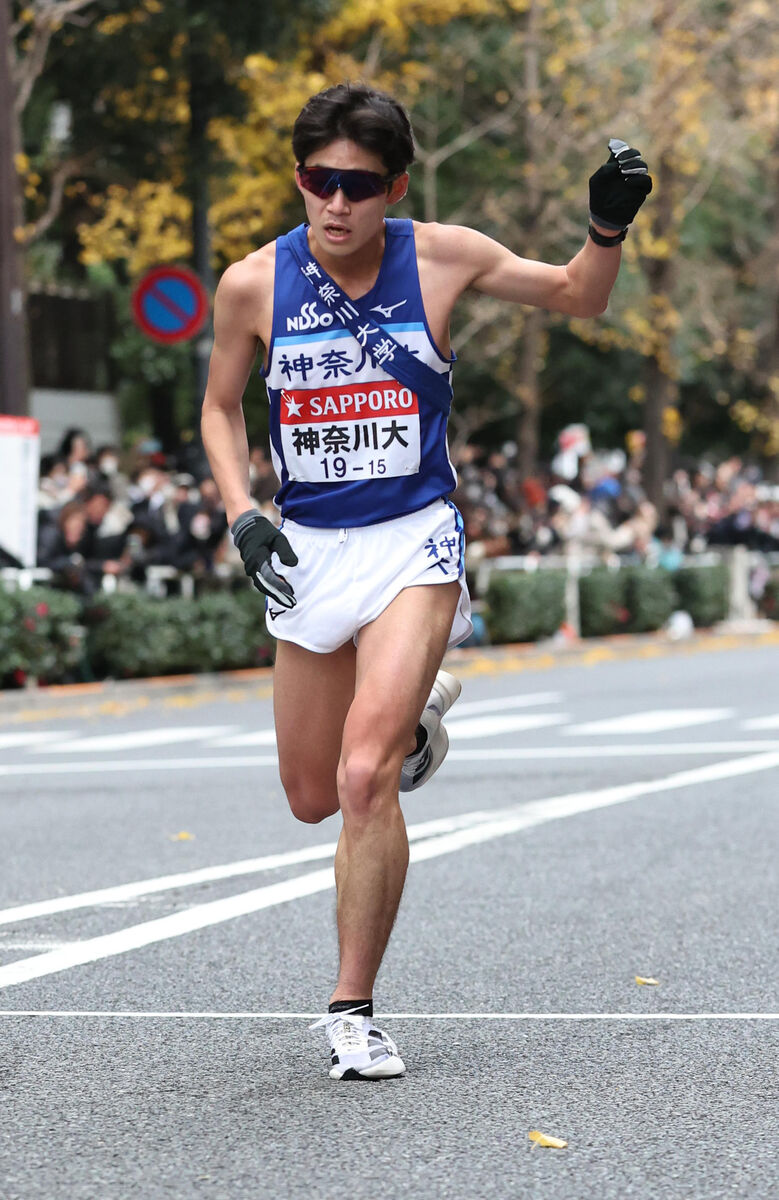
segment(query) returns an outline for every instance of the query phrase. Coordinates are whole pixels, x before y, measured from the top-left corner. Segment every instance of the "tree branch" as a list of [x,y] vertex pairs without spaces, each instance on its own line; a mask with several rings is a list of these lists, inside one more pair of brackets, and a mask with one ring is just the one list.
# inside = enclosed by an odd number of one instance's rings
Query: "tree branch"
[[83,155],[65,160],[57,168],[52,175],[50,191],[46,210],[31,227],[25,239],[25,244],[29,245],[43,235],[55,221],[61,210],[65,186],[68,180],[74,176],[79,174],[97,158],[97,151],[93,150]]

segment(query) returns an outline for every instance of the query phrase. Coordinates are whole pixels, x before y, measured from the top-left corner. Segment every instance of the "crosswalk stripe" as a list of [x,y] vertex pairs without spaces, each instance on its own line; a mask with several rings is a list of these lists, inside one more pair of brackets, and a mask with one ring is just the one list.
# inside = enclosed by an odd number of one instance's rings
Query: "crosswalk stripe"
[[68,730],[52,730],[48,731],[22,731],[0,734],[0,750],[23,747],[29,747],[39,745],[49,741],[57,741],[74,736],[74,731]]
[[755,731],[775,729],[779,728],[779,713],[764,716],[764,717],[748,719],[741,722],[741,728],[745,730]]
[[217,747],[267,746],[276,746],[276,734],[274,729],[263,729],[217,738],[210,740],[209,745]]
[[734,710],[730,708],[710,708],[706,709],[677,709],[651,710],[583,723],[572,726],[563,731],[566,735],[633,734],[645,734],[681,728],[723,720],[734,715]]
[[504,712],[511,709],[544,705],[562,702],[563,694],[559,692],[539,692],[513,695],[477,701],[465,702],[458,702],[453,712],[453,718],[458,720],[462,717],[494,711]]
[[489,737],[504,733],[519,732],[562,724],[569,719],[567,714],[550,713],[552,714],[498,714],[453,721],[446,721],[446,729],[451,741]]
[[34,747],[34,752],[41,754],[93,752],[104,752],[154,746],[198,740],[229,734],[236,726],[192,726],[145,729],[128,731],[122,733],[82,738],[72,742]]

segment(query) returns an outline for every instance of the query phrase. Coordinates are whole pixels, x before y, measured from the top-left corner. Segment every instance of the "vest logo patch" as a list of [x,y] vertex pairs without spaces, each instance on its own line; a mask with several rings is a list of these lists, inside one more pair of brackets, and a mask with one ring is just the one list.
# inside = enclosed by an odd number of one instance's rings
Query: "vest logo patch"
[[286,325],[287,331],[306,331],[330,326],[333,322],[333,314],[328,312],[317,312],[317,301],[304,302],[298,315],[286,318]]

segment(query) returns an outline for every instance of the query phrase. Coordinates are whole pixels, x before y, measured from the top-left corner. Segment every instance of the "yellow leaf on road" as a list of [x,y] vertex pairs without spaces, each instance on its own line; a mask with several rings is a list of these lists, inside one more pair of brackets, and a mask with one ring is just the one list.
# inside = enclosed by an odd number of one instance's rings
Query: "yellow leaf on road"
[[170,835],[171,840],[177,841],[181,841],[194,840],[195,837],[196,836],[186,831],[182,831],[176,834]]
[[568,1143],[564,1140],[546,1135],[537,1130],[531,1130],[528,1135],[530,1140],[539,1146],[551,1148],[566,1148]]
[[659,986],[659,981],[653,978],[649,977],[643,977],[636,975],[635,980],[636,984],[640,985]]

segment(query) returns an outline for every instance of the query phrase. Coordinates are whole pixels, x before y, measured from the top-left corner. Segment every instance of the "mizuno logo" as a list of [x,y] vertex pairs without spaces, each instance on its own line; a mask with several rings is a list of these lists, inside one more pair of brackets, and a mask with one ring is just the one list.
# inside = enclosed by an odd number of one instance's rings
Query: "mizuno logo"
[[390,318],[394,309],[404,306],[408,301],[405,299],[395,304],[386,306],[378,305],[370,309],[371,312],[377,312],[388,319]]

